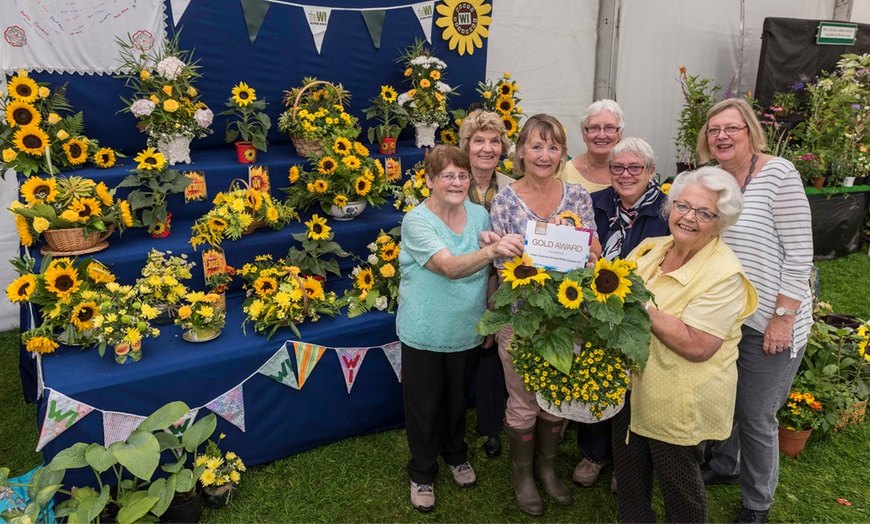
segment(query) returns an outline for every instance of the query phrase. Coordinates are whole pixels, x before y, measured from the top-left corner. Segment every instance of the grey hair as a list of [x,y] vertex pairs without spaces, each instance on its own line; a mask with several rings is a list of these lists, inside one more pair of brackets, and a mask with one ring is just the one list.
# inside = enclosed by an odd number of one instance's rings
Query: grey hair
[[602,99],[592,103],[586,110],[581,119],[581,124],[584,130],[587,125],[589,120],[603,111],[608,111],[617,118],[617,124],[621,131],[625,124],[625,115],[618,103],[610,99]]
[[652,148],[645,140],[635,137],[628,137],[623,139],[612,148],[608,158],[608,162],[612,162],[618,155],[625,153],[633,155],[641,158],[648,169],[652,171],[655,169],[655,156]]
[[673,202],[678,199],[682,191],[688,187],[697,184],[711,191],[718,193],[719,197],[717,201],[718,216],[723,230],[737,222],[743,209],[744,199],[739,187],[733,176],[719,167],[705,166],[693,171],[684,172],[676,177],[668,193],[668,199],[662,211],[663,216],[667,219],[672,209]]

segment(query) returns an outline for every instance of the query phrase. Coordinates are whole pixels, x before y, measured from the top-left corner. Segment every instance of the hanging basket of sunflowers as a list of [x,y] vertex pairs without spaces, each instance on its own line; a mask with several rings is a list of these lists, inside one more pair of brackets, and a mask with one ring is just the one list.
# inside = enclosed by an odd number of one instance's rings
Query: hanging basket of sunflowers
[[644,305],[653,296],[646,289],[641,278],[634,273],[635,263],[628,261],[599,259],[595,267],[578,269],[565,273],[535,268],[529,254],[507,263],[501,273],[503,282],[492,298],[496,308],[486,312],[476,327],[480,335],[491,335],[510,324],[514,330],[509,349],[516,370],[523,379],[527,390],[535,393],[543,409],[569,419],[590,422],[606,419],[616,414],[622,406],[629,379],[627,371],[633,366],[643,369],[649,356],[651,322]]

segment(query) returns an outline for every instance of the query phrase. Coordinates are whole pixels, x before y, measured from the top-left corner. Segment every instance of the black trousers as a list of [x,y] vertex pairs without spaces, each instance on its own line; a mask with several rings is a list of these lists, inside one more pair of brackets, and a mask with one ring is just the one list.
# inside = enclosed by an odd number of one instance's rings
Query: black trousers
[[654,477],[658,481],[664,502],[665,522],[708,522],[706,491],[701,474],[700,465],[703,459],[702,445],[690,446],[679,446],[631,433],[626,441],[630,420],[630,394],[626,394],[626,407],[614,417],[612,442],[615,471],[619,483],[617,496],[620,520],[624,523],[643,523],[656,522],[656,515],[651,506]]
[[497,343],[488,348],[477,348],[475,351],[478,357],[475,375],[475,399],[479,434],[484,436],[493,437],[499,435],[503,428],[504,422],[506,389],[503,368],[499,357]]
[[600,464],[608,462],[612,459],[612,450],[611,446],[612,434],[612,419],[608,419],[603,421],[594,423],[586,423],[578,422],[577,443],[579,448],[583,453],[586,458],[595,463]]
[[455,466],[467,461],[467,446],[464,440],[465,429],[466,392],[473,365],[473,350],[444,353],[416,349],[402,343],[402,386],[407,438],[411,457],[406,468],[411,480],[419,484],[432,484],[438,473],[437,458],[439,454],[447,464]]

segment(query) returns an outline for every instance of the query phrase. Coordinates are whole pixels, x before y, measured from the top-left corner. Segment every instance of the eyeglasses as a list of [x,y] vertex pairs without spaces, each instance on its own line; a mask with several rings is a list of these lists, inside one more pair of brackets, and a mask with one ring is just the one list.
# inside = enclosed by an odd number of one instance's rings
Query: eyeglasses
[[630,176],[636,177],[642,174],[647,167],[643,165],[633,165],[625,166],[616,164],[618,165],[610,165],[609,168],[610,173],[615,176],[621,176],[626,170]]
[[602,127],[598,125],[586,127],[585,128],[586,133],[592,135],[597,135],[603,131],[607,135],[612,135],[616,133],[620,130],[620,127],[609,125]]
[[695,208],[682,201],[673,201],[673,210],[677,213],[685,216],[691,211],[695,211],[695,216],[698,221],[708,223],[718,216],[718,215],[707,210]]
[[720,132],[724,131],[727,136],[732,136],[736,134],[742,130],[748,128],[748,125],[740,127],[736,126],[729,126],[722,128],[708,128],[706,132],[708,136],[713,137],[719,137]]
[[461,182],[468,182],[470,179],[470,175],[466,173],[454,174],[439,174],[438,177],[447,182],[452,183],[457,180]]

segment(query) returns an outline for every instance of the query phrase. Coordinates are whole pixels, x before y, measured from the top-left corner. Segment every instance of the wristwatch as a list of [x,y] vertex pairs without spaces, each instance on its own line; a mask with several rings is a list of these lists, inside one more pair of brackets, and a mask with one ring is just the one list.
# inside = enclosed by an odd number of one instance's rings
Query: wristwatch
[[793,310],[787,309],[782,306],[778,306],[775,310],[776,315],[781,317],[784,316],[793,316],[797,314],[798,310]]

